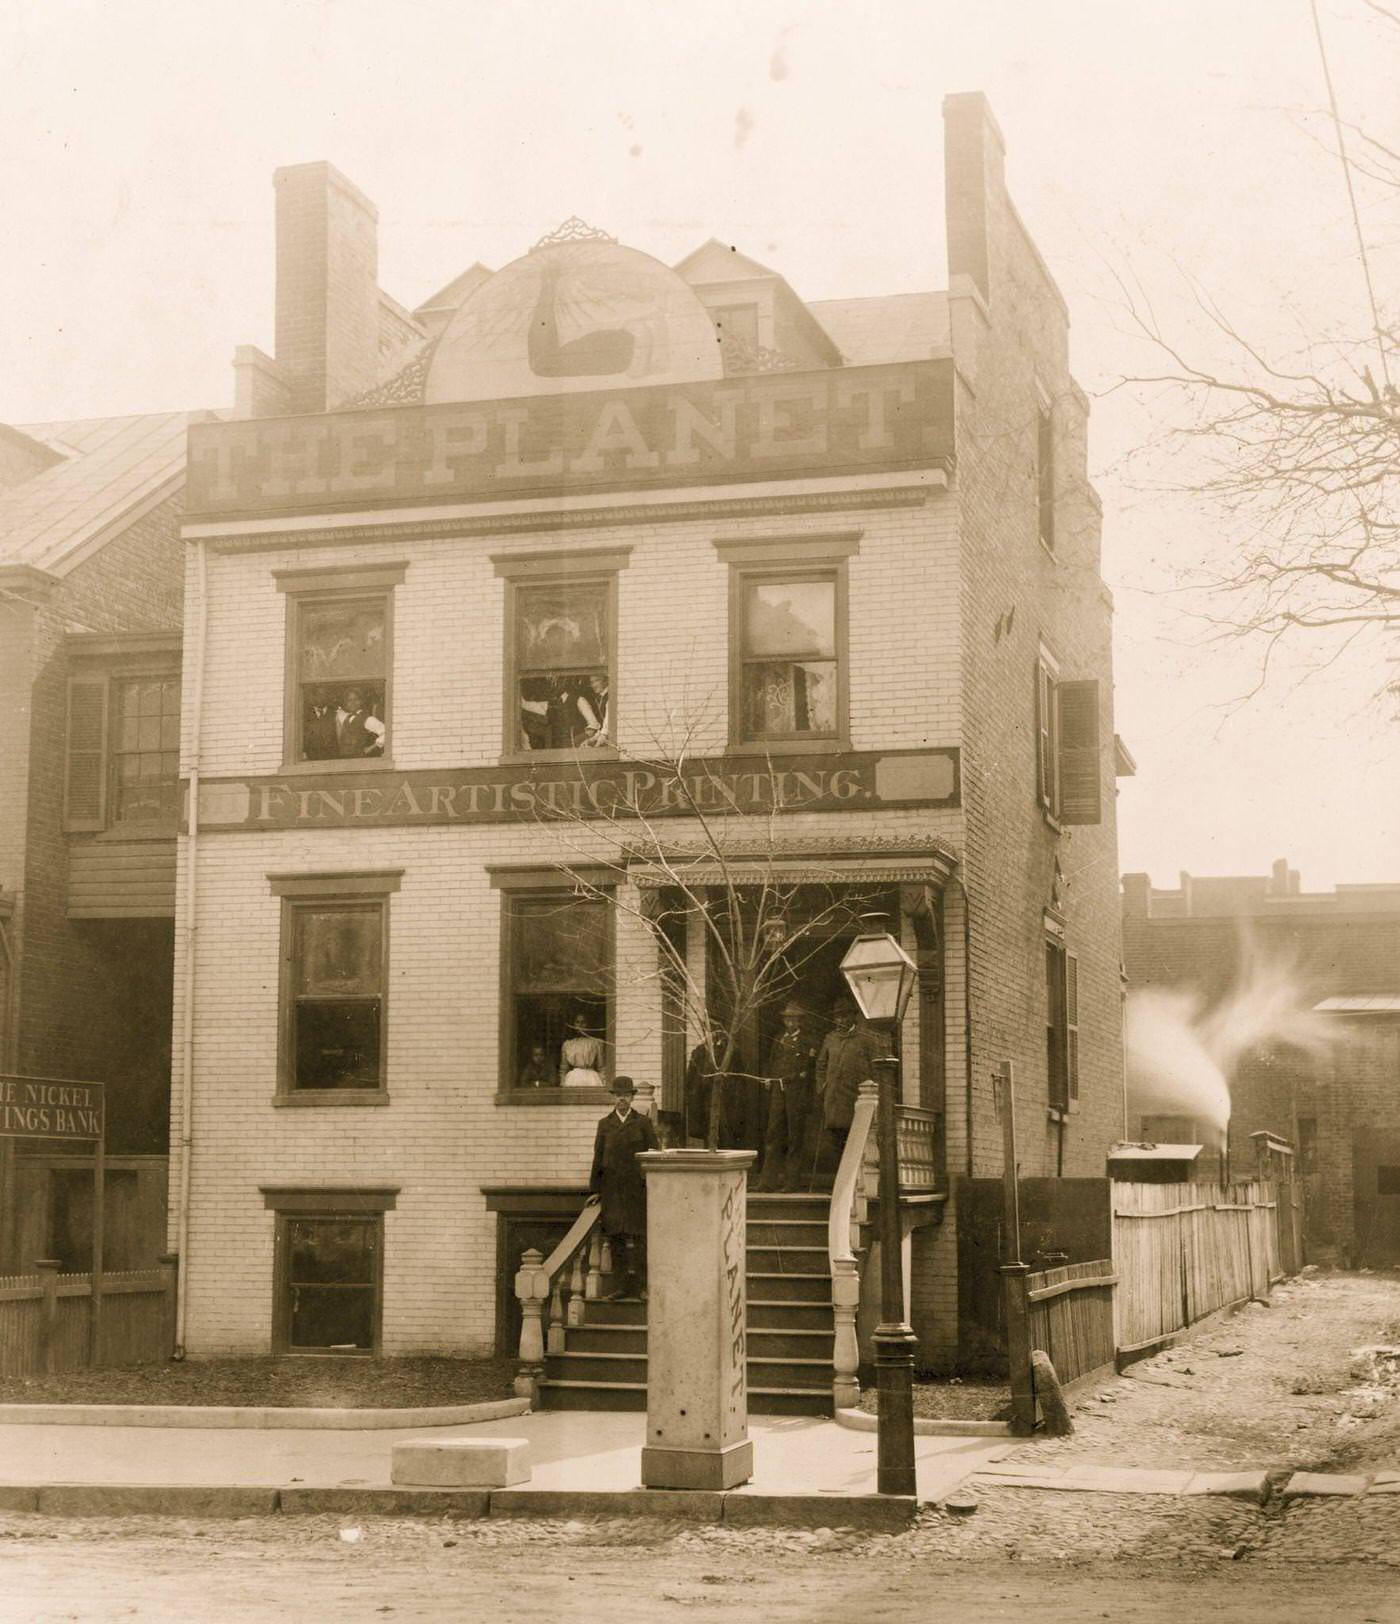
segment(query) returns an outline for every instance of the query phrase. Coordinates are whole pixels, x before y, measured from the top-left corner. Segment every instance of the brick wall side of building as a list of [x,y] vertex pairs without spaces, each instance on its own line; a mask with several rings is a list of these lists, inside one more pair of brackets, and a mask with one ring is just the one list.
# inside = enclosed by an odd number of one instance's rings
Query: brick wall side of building
[[[985,312],[953,263],[952,322],[958,375],[956,492],[960,515],[967,885],[971,912],[973,1166],[978,1175],[1000,1171],[1002,1141],[989,1085],[993,1066],[1005,1058],[1017,1066],[1021,1163],[1025,1174],[1099,1175],[1122,1121],[1121,1000],[1114,789],[1110,601],[1099,577],[1099,508],[1086,474],[1086,403],[1070,377],[1065,310],[1006,195],[998,143],[983,141],[987,299]],[[1034,683],[1040,645],[1056,658],[1062,679],[1099,681],[1102,823],[1057,831],[1037,804]],[[1059,890],[1068,948],[1079,959],[1080,1099],[1059,1146],[1059,1128],[1048,1120],[1044,911]],[[1053,555],[1040,543],[1037,492],[1038,383],[1053,404],[1057,520]],[[950,188],[950,207],[968,208],[966,178],[959,189]],[[980,148],[950,122],[949,141],[970,140],[969,162]]]
[[[494,1332],[495,1231],[480,1186],[583,1181],[599,1108],[498,1106],[500,904],[485,865],[570,862],[589,849],[586,828],[560,836],[530,826],[204,833],[199,852],[189,1345],[193,1352],[266,1350],[271,1324],[274,1219],[259,1194],[260,1184],[398,1183],[397,1210],[385,1216],[385,1351],[486,1349]],[[775,524],[772,518],[586,531],[557,545],[632,548],[618,587],[617,727],[624,754],[649,749],[669,709],[696,726],[696,748],[723,750],[727,707],[728,572],[713,543],[738,536],[815,535],[859,529],[860,552],[849,561],[850,731],[857,750],[951,744],[959,737],[955,557],[947,499],[923,507]],[[485,540],[395,542],[212,556],[201,765],[206,776],[275,773],[282,766],[286,607],[274,570],[406,560],[409,569],[395,593],[392,753],[396,768],[492,764],[502,755],[505,592],[490,555],[541,551],[541,541]],[[387,1107],[294,1110],[275,1106],[280,901],[269,890],[267,873],[403,867],[401,887],[391,900]],[[617,1068],[654,1082],[661,1058],[653,947],[624,917],[618,921]],[[814,814],[781,817],[778,834],[872,835],[878,827],[962,841],[960,812],[911,809],[862,815]],[[176,963],[184,961],[183,914],[177,911]],[[678,820],[665,826],[679,840],[691,832]],[[189,881],[183,853],[178,911]],[[177,977],[176,1031],[184,1017]]]

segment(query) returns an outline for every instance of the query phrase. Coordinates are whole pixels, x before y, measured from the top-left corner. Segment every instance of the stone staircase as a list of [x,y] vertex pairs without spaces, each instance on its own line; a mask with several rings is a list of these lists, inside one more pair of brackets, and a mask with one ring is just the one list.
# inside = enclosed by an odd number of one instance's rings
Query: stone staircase
[[[831,1414],[834,1327],[827,1239],[830,1196],[749,1193],[747,1209],[747,1362],[749,1411],[754,1414]],[[637,1299],[611,1303],[602,1298],[585,1303],[582,1324],[564,1328],[564,1352],[546,1355],[539,1407],[554,1410],[646,1410],[646,1305]],[[611,1287],[604,1277],[603,1297]]]

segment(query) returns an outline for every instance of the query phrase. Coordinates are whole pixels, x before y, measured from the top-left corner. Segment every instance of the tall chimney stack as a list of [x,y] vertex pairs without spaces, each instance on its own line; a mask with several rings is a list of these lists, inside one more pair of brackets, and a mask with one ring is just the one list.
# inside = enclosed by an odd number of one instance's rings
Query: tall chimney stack
[[946,230],[949,278],[966,275],[989,303],[993,295],[988,235],[998,222],[989,222],[988,212],[1004,192],[1004,139],[986,97],[980,91],[946,95],[943,102]]
[[367,197],[328,162],[313,162],[276,170],[276,369],[288,388],[290,411],[310,414],[332,408],[379,381],[379,297],[377,256],[377,210]]

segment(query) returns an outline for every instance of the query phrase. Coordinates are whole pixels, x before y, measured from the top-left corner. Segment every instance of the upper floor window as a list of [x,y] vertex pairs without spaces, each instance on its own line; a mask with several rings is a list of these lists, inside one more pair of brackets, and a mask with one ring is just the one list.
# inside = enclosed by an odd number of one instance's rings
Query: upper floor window
[[509,755],[611,748],[615,742],[614,717],[617,573],[626,563],[628,549],[537,555],[499,555],[494,560],[497,573],[507,581],[505,754]]
[[1054,418],[1052,403],[1046,398],[1042,398],[1037,415],[1036,460],[1038,518],[1039,539],[1050,552],[1055,552],[1056,534],[1055,492],[1056,482]]
[[64,827],[71,832],[119,831],[132,835],[173,833],[180,815],[179,755],[181,686],[178,671],[179,639],[165,634],[74,635],[69,649],[79,657],[67,686],[64,782]]
[[180,678],[172,676],[123,680],[116,685],[112,775],[112,807],[115,821],[174,825],[179,815]]
[[856,537],[819,537],[783,542],[741,540],[715,543],[731,567],[730,615],[731,737],[739,745],[829,746],[847,735],[846,608],[846,558],[859,547]]
[[406,565],[364,568],[279,572],[276,583],[288,596],[286,755],[288,762],[374,763],[390,754],[391,653],[393,587],[403,579]]

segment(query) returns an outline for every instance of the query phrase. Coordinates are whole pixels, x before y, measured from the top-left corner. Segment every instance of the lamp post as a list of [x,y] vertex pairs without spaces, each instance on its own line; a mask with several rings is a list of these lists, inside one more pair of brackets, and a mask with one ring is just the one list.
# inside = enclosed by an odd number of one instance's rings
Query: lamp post
[[864,1018],[886,1038],[889,1052],[877,1059],[878,1107],[877,1125],[881,1267],[881,1320],[874,1333],[878,1391],[878,1492],[912,1496],[916,1493],[912,1387],[916,1336],[907,1320],[904,1302],[896,1113],[899,1065],[894,1043],[916,978],[916,965],[892,935],[882,930],[859,935],[844,955],[840,968]]

